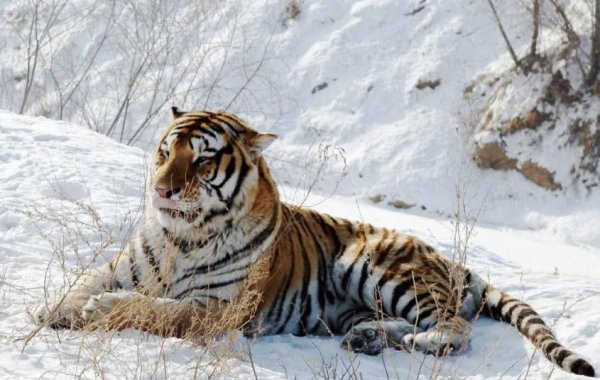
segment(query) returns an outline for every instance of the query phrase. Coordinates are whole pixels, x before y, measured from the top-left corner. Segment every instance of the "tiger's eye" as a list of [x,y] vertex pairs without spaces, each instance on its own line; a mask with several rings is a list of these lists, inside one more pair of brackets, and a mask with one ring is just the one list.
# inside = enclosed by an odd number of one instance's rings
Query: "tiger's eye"
[[193,164],[198,167],[202,166],[210,162],[210,158],[208,157],[199,157],[195,160],[194,160]]

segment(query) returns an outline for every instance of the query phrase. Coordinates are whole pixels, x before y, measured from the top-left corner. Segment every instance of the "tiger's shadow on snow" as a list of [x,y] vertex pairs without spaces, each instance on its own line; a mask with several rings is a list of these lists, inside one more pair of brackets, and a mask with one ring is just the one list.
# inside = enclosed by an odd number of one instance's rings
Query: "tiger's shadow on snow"
[[[288,378],[330,378],[334,379],[369,378],[416,378],[421,376],[428,377],[461,377],[477,375],[487,378],[502,376],[517,377],[527,372],[532,353],[524,347],[528,344],[515,328],[507,324],[502,324],[487,318],[479,318],[473,325],[473,333],[471,342],[467,351],[461,355],[442,357],[436,357],[418,352],[411,353],[390,348],[385,349],[382,355],[372,356],[350,352],[340,346],[342,340],[341,336],[326,337],[318,336],[310,336],[298,337],[290,335],[274,335],[257,338],[245,347],[244,351],[251,350],[252,361],[255,366],[283,374]],[[544,360],[541,355],[536,354],[534,361]]]

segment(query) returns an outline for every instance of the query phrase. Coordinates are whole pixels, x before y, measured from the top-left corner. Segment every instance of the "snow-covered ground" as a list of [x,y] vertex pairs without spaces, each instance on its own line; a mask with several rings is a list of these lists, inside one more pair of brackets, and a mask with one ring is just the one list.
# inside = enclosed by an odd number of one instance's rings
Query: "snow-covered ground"
[[[209,368],[202,367],[210,358],[200,345],[176,339],[162,339],[135,331],[116,333],[42,330],[29,340],[27,335],[36,329],[25,312],[43,298],[45,286],[52,292],[60,292],[68,277],[96,256],[96,265],[116,253],[138,219],[144,202],[143,191],[147,156],[139,149],[124,146],[78,126],[44,119],[0,113],[0,172],[2,176],[0,201],[0,378],[172,378],[209,377]],[[366,379],[428,377],[435,371],[444,376],[479,378],[521,378],[527,373],[529,378],[570,378],[534,352],[531,345],[510,326],[485,319],[475,322],[471,350],[464,355],[436,363],[432,357],[393,351],[377,357],[350,354],[340,348],[340,337],[295,337],[287,335],[263,337],[251,342],[240,336],[235,342],[236,352],[224,365],[223,377],[252,378],[255,370],[259,378],[349,378],[353,373]],[[600,369],[600,315],[597,305],[600,300],[600,252],[598,247],[569,244],[550,234],[482,224],[477,226],[470,243],[468,265],[498,286],[531,303],[553,327],[558,337],[565,345],[589,358]],[[283,198],[335,215],[395,228],[421,236],[445,254],[452,254],[454,227],[449,219],[424,217],[377,207],[350,197],[309,195],[305,200],[305,190],[281,187]]]
[[[600,216],[598,191],[590,196],[560,178],[564,191],[546,192],[514,172],[483,172],[472,163],[468,124],[480,106],[464,100],[464,89],[479,78],[505,74],[512,64],[487,2],[467,0],[378,0],[244,1],[212,2],[180,1],[169,3],[150,1],[104,3],[90,0],[68,0],[43,43],[26,113],[59,117],[105,131],[116,122],[110,136],[126,141],[150,113],[154,116],[133,143],[148,151],[167,119],[166,109],[172,104],[188,109],[228,107],[251,121],[259,129],[279,133],[280,139],[268,154],[279,180],[291,186],[297,186],[320,147],[329,146],[328,154],[345,152],[332,159],[315,188],[329,194],[341,179],[335,193],[366,200],[377,195],[386,196],[380,206],[396,201],[417,205],[409,212],[430,217],[437,215],[452,216],[455,204],[455,186],[461,177],[467,184],[469,206],[481,209],[480,220],[527,229],[544,229],[574,243],[600,244],[600,233],[592,225]],[[0,10],[6,22],[0,25],[0,108],[18,110],[26,85],[29,22],[32,2],[21,0],[0,0]],[[528,50],[531,32],[529,3],[514,0],[496,5],[512,44],[521,57]],[[549,3],[544,6],[539,51],[554,48],[563,35]],[[589,28],[589,8],[585,0],[568,1],[578,33]],[[417,89],[418,82],[440,80],[438,87]],[[73,95],[60,114],[60,98],[64,102],[72,89]],[[505,102],[520,103],[524,100],[516,94]],[[139,65],[144,77],[130,77]],[[180,83],[173,94],[167,84]],[[290,4],[297,4],[297,13],[289,11]],[[563,167],[558,174],[568,172],[570,164]],[[40,15],[44,26],[48,10]],[[149,52],[148,64],[140,65]],[[560,163],[563,154],[552,161]],[[547,151],[544,158],[557,152]]]

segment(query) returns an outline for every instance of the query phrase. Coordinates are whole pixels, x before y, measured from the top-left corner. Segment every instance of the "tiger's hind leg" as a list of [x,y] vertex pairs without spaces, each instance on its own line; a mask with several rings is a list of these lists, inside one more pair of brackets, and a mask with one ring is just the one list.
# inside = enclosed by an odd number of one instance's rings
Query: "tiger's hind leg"
[[424,331],[413,334],[406,334],[403,339],[403,344],[406,348],[422,352],[426,354],[441,355],[453,355],[462,353],[466,351],[470,342],[471,330],[470,323],[458,315],[448,320],[438,322],[437,324]]
[[342,347],[357,353],[364,353],[370,355],[376,355],[382,352],[383,348],[390,347],[412,351],[419,351],[426,354],[441,355],[450,355],[459,354],[467,350],[470,341],[471,329],[469,323],[459,315],[449,320],[440,322],[434,326],[424,330],[402,318],[375,320],[364,320],[351,327],[342,340]]
[[406,337],[420,334],[423,330],[416,326],[401,318],[390,319],[362,321],[351,327],[342,340],[342,347],[357,353],[364,353],[370,355],[377,355],[386,347],[402,348],[406,346],[404,342]]

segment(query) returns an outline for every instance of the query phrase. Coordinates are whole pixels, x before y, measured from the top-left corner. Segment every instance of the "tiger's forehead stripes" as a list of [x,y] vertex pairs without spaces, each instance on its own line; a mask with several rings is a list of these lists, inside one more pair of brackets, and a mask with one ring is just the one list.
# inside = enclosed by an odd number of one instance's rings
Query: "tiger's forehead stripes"
[[191,112],[183,115],[175,120],[176,126],[175,128],[186,127],[193,129],[200,129],[204,131],[210,131],[214,133],[223,133],[228,132],[232,137],[237,138],[253,130],[248,126],[246,122],[234,115],[223,113],[201,112]]
[[173,132],[180,131],[185,131],[188,133],[197,135],[198,132],[209,135],[215,137],[217,134],[225,132],[219,128],[214,128],[214,126],[204,121],[195,121],[193,122],[189,121],[184,123],[180,124],[173,128]]
[[165,139],[169,145],[172,143],[173,137],[171,136],[182,136],[190,138],[203,139],[211,139],[217,141],[225,141],[224,136],[224,131],[220,126],[210,122],[210,120],[202,119],[178,118],[175,124],[168,133]]
[[168,150],[176,139],[181,137],[187,139],[190,148],[193,152],[193,161],[221,153],[228,153],[231,149],[231,139],[236,140],[257,133],[242,120],[233,115],[223,113],[201,112],[192,112],[186,113],[174,120],[171,128],[161,146],[163,150],[168,152]]

